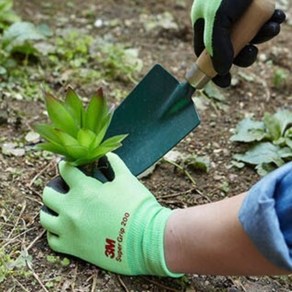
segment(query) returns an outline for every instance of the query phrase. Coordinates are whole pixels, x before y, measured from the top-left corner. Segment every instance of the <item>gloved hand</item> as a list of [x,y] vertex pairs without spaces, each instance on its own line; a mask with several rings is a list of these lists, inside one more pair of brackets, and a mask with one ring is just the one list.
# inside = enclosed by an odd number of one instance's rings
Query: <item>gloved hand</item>
[[234,60],[233,48],[230,37],[230,31],[233,25],[241,16],[253,0],[194,0],[191,13],[192,22],[194,29],[194,45],[195,53],[198,57],[205,48],[206,48],[212,60],[214,68],[218,74],[213,80],[215,84],[221,87],[228,87],[231,82],[231,75],[229,71],[233,63],[238,66],[243,67],[247,67],[253,64],[257,58],[258,48],[253,44],[258,44],[269,40],[276,36],[280,31],[280,25],[285,19],[285,13],[281,10],[276,10],[271,18],[261,29],[252,41],[244,47]]
[[103,183],[94,178],[87,176],[78,169],[62,161],[59,164],[59,171],[61,176],[67,184],[67,190],[63,187],[60,179],[45,188],[43,194],[43,202],[50,212],[41,209],[40,220],[42,225],[47,231],[47,237],[49,245],[55,251],[75,256],[110,271],[127,275],[137,275],[141,274],[177,277],[182,275],[170,272],[166,265],[164,255],[164,230],[168,219],[172,211],[161,206],[150,192],[133,176],[120,158],[112,153],[108,153],[107,157],[116,177],[112,181]]

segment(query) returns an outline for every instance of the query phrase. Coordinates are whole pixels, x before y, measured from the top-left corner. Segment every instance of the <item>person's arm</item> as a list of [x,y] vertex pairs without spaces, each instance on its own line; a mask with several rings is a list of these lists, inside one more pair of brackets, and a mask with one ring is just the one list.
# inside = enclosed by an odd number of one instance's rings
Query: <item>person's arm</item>
[[[141,274],[178,277],[185,273],[232,275],[265,275],[288,274],[292,269],[290,253],[291,247],[289,242],[292,237],[292,221],[290,209],[285,206],[292,206],[292,163],[286,165],[263,179],[250,190],[247,196],[240,195],[217,202],[185,209],[171,210],[160,205],[149,191],[136,179],[118,156],[110,153],[108,159],[114,173],[114,180],[103,183],[87,176],[77,169],[64,162],[59,163],[60,174],[64,180],[58,179],[45,188],[43,198],[46,208],[41,211],[41,223],[48,232],[48,243],[53,250],[75,256],[113,272],[129,275],[137,275]],[[289,224],[281,224],[287,220]],[[255,227],[251,223],[255,221]]]
[[243,229],[238,217],[239,212],[246,193],[240,195],[213,203],[174,211],[167,224],[165,236],[165,249],[166,261],[169,269],[175,272],[216,275],[277,275],[290,273],[287,270],[281,269],[274,265],[263,256],[258,250]]

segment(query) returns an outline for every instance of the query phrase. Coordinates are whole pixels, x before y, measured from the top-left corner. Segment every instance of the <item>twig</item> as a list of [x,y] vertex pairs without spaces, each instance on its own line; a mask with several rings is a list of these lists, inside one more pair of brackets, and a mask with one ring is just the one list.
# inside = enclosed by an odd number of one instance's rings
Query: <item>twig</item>
[[117,275],[117,278],[120,284],[125,291],[125,292],[129,292],[128,288],[127,287],[121,278],[120,275]]
[[160,283],[153,280],[148,279],[147,277],[142,277],[143,279],[157,286],[167,290],[168,291],[172,291],[176,292],[181,291],[173,288],[171,288]]
[[96,291],[97,279],[96,273],[91,277],[93,278],[92,283],[91,292],[95,292]]
[[12,229],[10,233],[7,238],[7,240],[9,240],[13,233],[16,227],[17,226],[20,219],[26,207],[26,201],[24,201],[24,203],[20,212],[19,216],[18,216],[13,228]]
[[[32,197],[27,195],[26,198],[27,199],[37,203],[37,204],[42,205],[42,202],[41,202],[36,199]],[[42,195],[38,193],[38,192],[34,190],[30,187],[28,187],[30,191],[31,191],[41,199],[42,199]]]
[[76,264],[76,266],[74,270],[74,273],[72,281],[73,280],[71,283],[71,286],[72,292],[76,291],[75,290],[75,283],[77,276],[78,268],[78,264]]
[[29,189],[31,187],[37,178],[45,172],[45,171],[51,167],[51,165],[56,163],[56,160],[54,159],[49,162],[51,163],[49,163],[40,171],[35,175],[28,185]]
[[164,162],[165,161],[171,164],[181,170],[190,180],[194,186],[196,186],[196,182],[195,181],[187,170],[178,164],[172,161],[168,160],[164,158]]
[[43,230],[30,244],[27,248],[27,251],[31,249],[34,244],[46,233],[46,230]]
[[[49,292],[46,288],[44,284],[42,282],[39,277],[36,273],[32,267],[30,262],[26,261],[26,264],[29,269],[32,273],[34,277],[45,292]],[[29,254],[28,253],[27,250],[24,245],[24,249],[25,253]]]
[[37,227],[33,227],[31,228],[26,230],[16,236],[8,241],[2,246],[0,247],[3,248],[15,241],[15,240],[23,235],[36,228]]
[[31,292],[25,288],[16,278],[12,276],[13,281],[15,281],[17,286],[18,284],[23,290],[23,291],[27,292]]
[[195,190],[197,189],[195,188],[191,188],[193,189],[189,189],[189,190],[176,193],[168,195],[159,196],[156,198],[160,199],[163,199],[176,197],[181,195],[190,193]]

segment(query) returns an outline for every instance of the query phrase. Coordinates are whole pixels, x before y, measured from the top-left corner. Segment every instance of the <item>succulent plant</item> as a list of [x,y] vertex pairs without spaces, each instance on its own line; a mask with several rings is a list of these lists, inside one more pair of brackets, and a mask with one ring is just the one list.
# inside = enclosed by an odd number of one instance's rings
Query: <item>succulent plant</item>
[[96,94],[92,96],[86,109],[84,108],[81,99],[73,89],[69,87],[66,94],[64,102],[59,100],[51,94],[46,92],[45,95],[46,108],[52,124],[38,124],[33,127],[45,141],[37,145],[38,149],[48,151],[62,155],[66,161],[70,162],[73,166],[78,166],[90,164],[96,161],[107,153],[120,147],[122,140],[128,135],[118,135],[104,140],[105,135],[111,121],[112,114],[107,105],[102,89],[98,89]]

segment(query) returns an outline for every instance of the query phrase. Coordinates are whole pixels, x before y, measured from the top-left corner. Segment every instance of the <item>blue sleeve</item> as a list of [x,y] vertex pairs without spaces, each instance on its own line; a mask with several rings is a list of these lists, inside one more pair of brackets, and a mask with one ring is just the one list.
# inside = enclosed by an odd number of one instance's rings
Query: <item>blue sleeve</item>
[[241,207],[239,214],[239,219],[243,228],[260,252],[275,265],[286,270],[292,270],[292,163],[289,163],[267,175],[251,188]]

